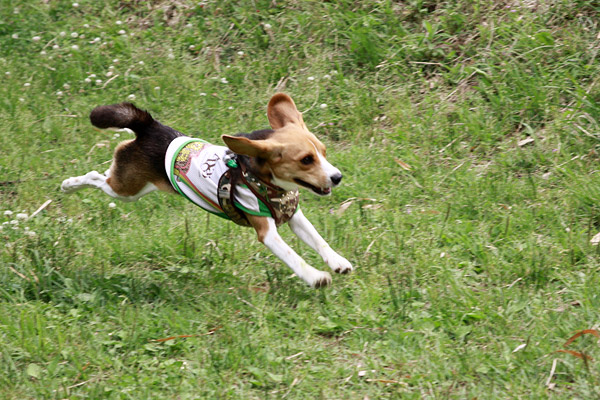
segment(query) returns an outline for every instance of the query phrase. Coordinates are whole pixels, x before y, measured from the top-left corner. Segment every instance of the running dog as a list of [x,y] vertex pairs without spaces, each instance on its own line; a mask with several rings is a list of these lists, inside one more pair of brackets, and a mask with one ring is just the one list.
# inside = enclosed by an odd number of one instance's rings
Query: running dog
[[320,235],[298,207],[298,187],[304,187],[321,196],[330,195],[332,187],[338,186],[342,178],[340,171],[326,160],[326,147],[309,131],[291,97],[280,92],[271,98],[267,107],[267,116],[272,129],[221,136],[227,147],[213,145],[201,139],[189,137],[157,121],[148,113],[129,103],[101,106],[94,109],[90,115],[91,124],[99,128],[128,128],[135,133],[136,139],[121,142],[115,150],[112,165],[104,174],[92,171],[82,176],[68,178],[62,182],[61,190],[69,193],[88,187],[97,188],[114,198],[124,201],[134,201],[155,190],[180,194],[207,211],[243,226],[250,226],[255,229],[259,240],[311,287],[327,286],[332,282],[329,272],[317,270],[306,262],[282,239],[276,228],[287,222],[296,235],[319,254],[334,272],[345,274],[354,269],[349,261],[335,252]]

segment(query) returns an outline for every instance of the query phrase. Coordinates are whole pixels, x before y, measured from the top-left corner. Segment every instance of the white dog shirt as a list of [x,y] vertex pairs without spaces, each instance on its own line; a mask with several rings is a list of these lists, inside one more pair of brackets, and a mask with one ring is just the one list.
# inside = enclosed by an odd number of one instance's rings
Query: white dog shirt
[[245,170],[242,174],[241,184],[236,181],[231,203],[232,207],[227,207],[228,203],[223,204],[224,196],[219,199],[219,190],[223,194],[224,184],[221,178],[230,168],[226,163],[230,151],[227,147],[213,145],[201,139],[182,136],[173,140],[168,147],[165,158],[165,168],[170,181],[175,190],[194,203],[205,210],[226,219],[230,219],[241,225],[248,225],[243,213],[259,216],[269,216],[275,218],[279,225],[289,220],[298,207],[298,190],[286,191],[259,181]]

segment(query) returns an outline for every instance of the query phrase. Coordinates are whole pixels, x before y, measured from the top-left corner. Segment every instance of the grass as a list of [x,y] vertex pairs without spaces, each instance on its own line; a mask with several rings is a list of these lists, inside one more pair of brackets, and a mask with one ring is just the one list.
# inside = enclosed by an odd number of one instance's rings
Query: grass
[[[0,397],[8,399],[281,398],[599,398],[600,349],[592,335],[583,335],[566,348],[590,358],[559,352],[570,337],[582,329],[600,329],[600,250],[590,241],[600,230],[599,125],[600,115],[598,2],[581,0],[514,1],[242,2],[81,1],[76,8],[71,1],[36,2],[0,0],[0,209]],[[358,267],[350,276],[335,276],[332,287],[312,291],[257,242],[252,231],[225,224],[176,196],[152,194],[136,203],[110,206],[111,199],[94,190],[66,196],[57,189],[64,178],[107,168],[114,146],[127,135],[96,131],[87,121],[94,106],[132,99],[163,122],[184,132],[216,142],[221,134],[265,128],[265,104],[276,90],[292,94],[310,129],[328,145],[330,161],[344,172],[344,183],[325,199],[302,193],[302,209],[330,244]],[[282,235],[311,265],[326,269],[318,256],[282,228]],[[30,215],[48,199],[52,203],[32,219],[17,219],[18,212]]]

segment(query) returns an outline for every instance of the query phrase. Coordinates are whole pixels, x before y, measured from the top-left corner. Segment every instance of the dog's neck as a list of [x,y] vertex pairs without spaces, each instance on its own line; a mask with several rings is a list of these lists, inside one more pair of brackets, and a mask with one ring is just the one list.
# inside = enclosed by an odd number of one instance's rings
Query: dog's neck
[[273,176],[270,170],[267,165],[265,160],[259,158],[236,154],[236,158],[241,167],[255,176],[257,179],[270,185],[275,186],[272,181]]

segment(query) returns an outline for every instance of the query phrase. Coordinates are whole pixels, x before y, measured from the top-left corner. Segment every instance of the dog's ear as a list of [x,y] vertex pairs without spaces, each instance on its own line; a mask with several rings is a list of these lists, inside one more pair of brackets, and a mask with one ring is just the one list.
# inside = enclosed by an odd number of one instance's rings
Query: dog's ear
[[278,129],[290,124],[294,124],[306,129],[307,129],[302,117],[302,115],[297,109],[291,97],[283,93],[277,93],[271,98],[267,107],[267,114],[270,124],[273,129]]
[[242,136],[238,136],[222,135],[222,139],[230,150],[238,154],[246,155],[251,157],[264,158],[268,158],[272,159],[280,156],[280,146],[268,140],[252,140]]

